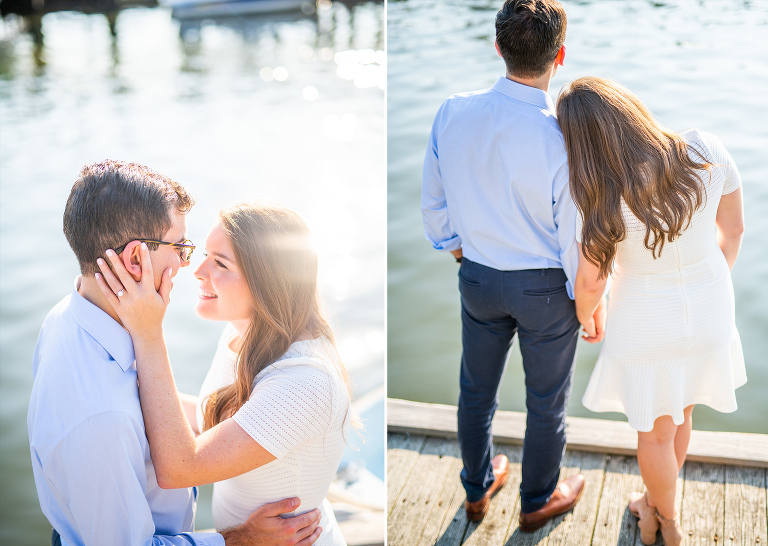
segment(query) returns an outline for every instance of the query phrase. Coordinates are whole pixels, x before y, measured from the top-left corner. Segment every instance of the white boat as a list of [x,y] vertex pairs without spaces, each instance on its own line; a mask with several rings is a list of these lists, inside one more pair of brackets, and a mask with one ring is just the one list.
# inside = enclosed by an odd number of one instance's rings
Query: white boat
[[220,17],[270,13],[300,10],[314,12],[315,4],[314,0],[162,0],[161,4],[172,8],[172,16],[179,19],[192,18]]

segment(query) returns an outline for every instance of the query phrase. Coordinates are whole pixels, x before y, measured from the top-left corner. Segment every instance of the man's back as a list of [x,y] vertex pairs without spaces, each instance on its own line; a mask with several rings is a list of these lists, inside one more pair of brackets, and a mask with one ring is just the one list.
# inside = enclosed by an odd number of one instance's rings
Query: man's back
[[[42,511],[68,544],[96,544],[108,539],[110,544],[141,544],[155,535],[174,535],[193,530],[195,493],[193,489],[162,490],[157,484],[146,438],[137,387],[132,341],[127,332],[110,317],[74,291],[50,312],[43,325],[33,359],[34,384],[28,414],[28,425],[33,469]],[[184,537],[163,537],[166,543],[189,543]]]
[[477,263],[499,270],[513,270],[563,267],[570,278],[575,274],[577,259],[575,240],[575,209],[568,188],[567,158],[551,100],[546,92],[501,77],[491,89],[452,96],[445,101],[435,119],[424,165],[422,208],[427,237],[436,249],[451,250],[461,247],[464,256]]

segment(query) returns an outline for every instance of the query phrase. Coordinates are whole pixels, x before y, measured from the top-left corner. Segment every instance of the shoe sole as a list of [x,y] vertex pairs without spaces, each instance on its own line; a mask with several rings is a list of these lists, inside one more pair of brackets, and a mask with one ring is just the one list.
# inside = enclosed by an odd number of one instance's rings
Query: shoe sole
[[499,486],[494,493],[490,496],[488,504],[485,507],[481,512],[474,513],[470,515],[470,513],[465,511],[468,521],[475,522],[482,521],[487,513],[489,509],[490,505],[490,500],[497,495],[506,483],[508,478],[508,472],[507,475]]
[[534,526],[523,526],[521,525],[517,528],[522,532],[533,532],[543,527],[553,518],[568,512],[573,509],[580,499],[583,494],[586,487],[586,483],[581,489],[579,493],[570,507],[557,513],[553,514],[548,518],[544,520],[538,524]]

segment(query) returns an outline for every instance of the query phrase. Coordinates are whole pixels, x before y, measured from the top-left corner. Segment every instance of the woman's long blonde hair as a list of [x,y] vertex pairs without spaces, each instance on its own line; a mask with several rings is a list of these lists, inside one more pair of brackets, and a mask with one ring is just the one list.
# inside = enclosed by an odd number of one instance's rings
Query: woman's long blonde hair
[[[239,205],[220,212],[219,220],[233,247],[235,259],[245,278],[254,303],[250,324],[242,338],[237,360],[235,382],[212,393],[204,405],[204,431],[231,417],[248,400],[252,391],[254,379],[259,372],[280,358],[294,342],[307,332],[313,338],[321,337],[335,348],[334,334],[322,313],[317,286],[318,257],[311,243],[309,229],[301,218],[291,210],[276,204],[259,203]],[[338,360],[339,371],[349,391],[349,378],[343,363]]]
[[690,223],[694,211],[699,208],[706,196],[697,170],[710,169],[712,165],[693,147],[702,162],[698,163],[688,156],[689,147],[684,138],[658,124],[643,103],[628,90],[612,81],[593,77],[583,77],[562,88],[557,104],[557,116],[564,138],[569,168],[570,192],[583,218],[582,243],[586,259],[600,268],[600,278],[606,277],[611,272],[617,243],[625,239],[627,235],[621,209],[622,199],[635,216],[645,223],[646,232],[644,243],[656,259],[661,253],[666,240],[673,242]]

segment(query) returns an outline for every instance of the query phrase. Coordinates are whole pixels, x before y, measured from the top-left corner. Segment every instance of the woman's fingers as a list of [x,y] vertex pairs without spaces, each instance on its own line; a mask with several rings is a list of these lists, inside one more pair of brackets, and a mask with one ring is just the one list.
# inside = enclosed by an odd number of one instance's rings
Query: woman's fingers
[[153,268],[147,244],[143,241],[140,246],[141,262],[141,283],[148,284],[154,289],[154,277]]
[[584,331],[588,336],[592,338],[596,337],[596,332],[595,325],[593,320],[590,320],[589,323],[583,324],[582,326]]
[[118,294],[120,291],[124,290],[124,286],[115,276],[107,264],[102,258],[97,258],[97,264],[101,270],[103,277],[103,282],[105,282],[105,286],[108,286],[114,294]]
[[173,284],[171,275],[173,270],[169,267],[163,274],[158,292],[166,305],[170,302],[170,294]]
[[115,294],[111,288],[105,281],[102,275],[98,273],[95,274],[95,279],[98,286],[101,291],[113,308],[119,304],[119,298]]
[[111,263],[114,270],[123,287],[130,289],[136,285],[136,283],[126,269],[119,256],[111,249],[106,250],[106,254]]

